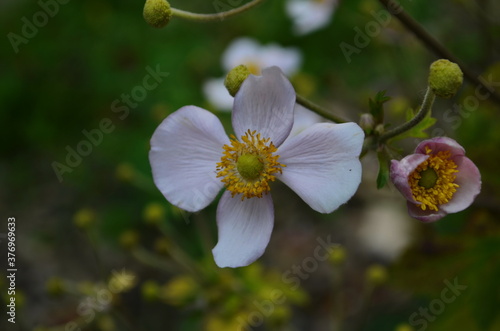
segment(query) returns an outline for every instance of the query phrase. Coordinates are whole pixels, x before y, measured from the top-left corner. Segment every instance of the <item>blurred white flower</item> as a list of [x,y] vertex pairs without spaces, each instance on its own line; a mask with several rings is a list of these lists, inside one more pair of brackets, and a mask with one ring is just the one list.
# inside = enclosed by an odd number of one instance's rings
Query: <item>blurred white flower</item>
[[406,210],[393,203],[377,201],[366,208],[362,222],[357,232],[358,239],[363,249],[370,254],[387,261],[394,261],[400,256],[409,245],[414,235],[414,229],[412,221],[408,216]]
[[305,35],[321,28],[329,24],[333,15],[333,13],[338,3],[338,0],[288,0],[286,4],[286,11],[292,20],[294,25],[294,32],[298,35]]
[[326,122],[326,120],[319,115],[308,109],[298,104],[295,104],[294,113],[294,121],[290,136],[293,136],[298,134],[310,126],[314,124],[322,122]]
[[[263,68],[274,66],[281,68],[284,74],[289,77],[298,71],[302,61],[302,55],[298,49],[291,47],[285,48],[273,43],[266,45],[261,45],[255,40],[248,38],[238,38],[232,42],[224,52],[222,56],[222,67],[227,72],[239,65],[243,64],[247,66],[252,74],[256,75],[260,75]],[[203,91],[207,99],[212,106],[219,110],[231,111],[233,104],[233,98],[226,89],[224,85],[224,78],[214,78],[206,81],[203,85]]]

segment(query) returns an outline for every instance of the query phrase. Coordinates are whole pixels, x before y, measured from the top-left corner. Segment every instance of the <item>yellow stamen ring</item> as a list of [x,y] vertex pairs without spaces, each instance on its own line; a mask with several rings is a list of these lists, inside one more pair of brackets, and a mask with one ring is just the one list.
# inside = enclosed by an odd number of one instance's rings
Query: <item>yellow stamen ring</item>
[[223,155],[220,162],[217,163],[217,177],[222,177],[222,181],[233,197],[238,194],[242,194],[242,201],[245,198],[257,197],[261,198],[263,194],[267,194],[270,190],[269,182],[275,180],[275,173],[282,173],[282,167],[286,166],[278,162],[279,155],[274,155],[277,149],[269,138],[264,139],[254,131],[249,130],[241,137],[241,141],[236,139],[235,135],[231,135],[231,145],[223,145]]
[[420,203],[419,207],[425,211],[427,208],[431,210],[438,211],[438,206],[446,203],[450,201],[459,186],[454,182],[456,178],[455,173],[458,172],[456,163],[450,159],[451,153],[448,151],[440,151],[436,154],[432,154],[432,150],[426,146],[426,154],[430,156],[426,161],[422,162],[409,176],[409,184],[412,191],[413,198]]

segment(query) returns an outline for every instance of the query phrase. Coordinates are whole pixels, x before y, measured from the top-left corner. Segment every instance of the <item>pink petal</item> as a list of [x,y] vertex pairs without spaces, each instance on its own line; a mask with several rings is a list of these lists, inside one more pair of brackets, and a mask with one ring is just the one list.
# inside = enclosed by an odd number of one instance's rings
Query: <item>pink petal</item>
[[470,159],[464,156],[456,156],[452,159],[457,165],[459,170],[456,174],[456,178],[455,183],[459,185],[451,200],[447,203],[440,206],[440,209],[448,213],[453,213],[461,211],[465,209],[471,205],[475,198],[480,193],[481,187],[481,176],[478,169]]
[[264,252],[269,242],[274,222],[274,210],[271,195],[265,195],[261,198],[254,198],[246,199],[242,201],[240,196],[231,197],[231,193],[227,190],[223,195],[219,203],[217,211],[218,237],[219,236],[217,245],[213,248],[213,253],[216,264],[220,267],[240,267],[249,265],[261,256]]
[[411,154],[399,161],[391,160],[390,173],[391,180],[395,186],[407,200],[411,202],[417,204],[421,204],[414,199],[408,180],[410,174],[423,162],[429,158],[429,155],[417,154]]
[[447,137],[438,137],[427,140],[423,141],[416,147],[415,153],[426,154],[426,147],[429,147],[432,151],[433,155],[440,151],[450,151],[452,156],[457,155],[465,155],[465,151],[462,146],[458,144],[455,140]]
[[308,128],[297,135],[286,140],[277,152],[280,156],[279,162],[287,165],[283,170],[283,174],[277,177],[293,190],[313,209],[322,213],[330,213],[349,200],[357,190],[361,179],[361,164],[359,160],[359,155],[363,144],[364,134],[361,128],[353,123],[340,124],[324,123],[319,123]]
[[161,123],[152,136],[149,156],[155,184],[169,202],[181,208],[192,212],[200,210],[207,206],[215,197],[224,184],[216,177],[216,163],[220,161],[222,154],[222,146],[230,143],[220,122],[215,115],[203,109],[193,106],[185,106],[170,115]]
[[264,138],[270,138],[277,148],[288,137],[293,125],[294,106],[296,97],[295,92],[291,84],[278,67],[271,67],[263,70],[262,76],[256,76],[250,75],[243,83],[235,97],[233,110],[232,121],[235,134],[238,138],[244,135],[247,130],[256,131]]
[[438,207],[438,211],[431,210],[427,209],[425,211],[420,208],[419,206],[408,201],[407,203],[408,211],[409,215],[414,218],[419,220],[425,223],[435,222],[443,217],[447,214],[443,209],[439,208]]

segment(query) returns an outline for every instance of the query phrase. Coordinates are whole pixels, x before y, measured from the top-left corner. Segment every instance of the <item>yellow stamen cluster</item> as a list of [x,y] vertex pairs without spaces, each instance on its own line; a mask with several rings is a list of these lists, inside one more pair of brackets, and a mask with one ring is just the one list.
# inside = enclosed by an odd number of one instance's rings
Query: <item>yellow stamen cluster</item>
[[[454,183],[456,176],[454,174],[458,172],[457,167],[454,161],[450,159],[451,153],[448,151],[440,151],[432,155],[432,150],[427,147],[426,154],[430,155],[428,159],[419,165],[409,176],[409,182],[412,192],[413,198],[417,201],[422,203],[418,206],[423,210],[429,209],[437,211],[439,205],[449,202],[459,185]],[[424,176],[428,178],[421,178]]]
[[[217,177],[222,177],[221,181],[225,184],[226,188],[230,191],[233,197],[238,194],[242,194],[242,201],[245,198],[257,197],[261,198],[263,194],[267,194],[270,190],[269,182],[275,180],[274,174],[278,173],[282,173],[282,167],[286,166],[278,162],[279,155],[272,155],[278,150],[268,138],[264,139],[254,131],[249,130],[241,137],[241,141],[237,140],[235,136],[231,135],[231,145],[223,145],[223,155],[221,158],[221,162],[217,163]],[[238,159],[243,156],[242,160],[248,168],[247,160],[249,155],[253,156],[261,163],[255,167],[257,174],[248,175],[248,171],[241,173],[238,170]],[[240,163],[240,169],[242,168]]]

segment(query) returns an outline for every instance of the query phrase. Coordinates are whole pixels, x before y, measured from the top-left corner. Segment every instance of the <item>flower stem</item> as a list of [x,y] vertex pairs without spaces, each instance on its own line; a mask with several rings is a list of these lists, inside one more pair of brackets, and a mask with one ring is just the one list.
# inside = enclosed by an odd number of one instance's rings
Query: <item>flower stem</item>
[[256,6],[265,0],[253,0],[240,7],[234,8],[230,10],[222,12],[211,14],[204,14],[194,13],[187,11],[180,10],[175,8],[171,8],[173,16],[176,16],[185,19],[198,22],[209,22],[220,21],[226,19],[244,12]]
[[336,123],[344,123],[348,122],[348,121],[331,113],[331,112],[320,106],[314,103],[302,96],[297,94],[296,97],[296,101],[297,103],[314,112],[323,117]]
[[429,86],[428,87],[421,107],[417,113],[412,119],[398,127],[386,132],[380,136],[378,140],[379,144],[384,142],[391,138],[401,134],[409,130],[422,121],[431,109],[436,96]]
[[490,86],[488,86],[475,74],[458,58],[455,56],[423,28],[420,24],[404,11],[401,5],[397,1],[391,0],[378,0],[382,5],[387,8],[392,15],[399,19],[402,24],[409,30],[426,46],[437,55],[459,65],[466,79],[470,82],[477,86],[481,86],[492,93],[490,95],[496,103],[500,104],[500,96],[497,91],[492,91]]

